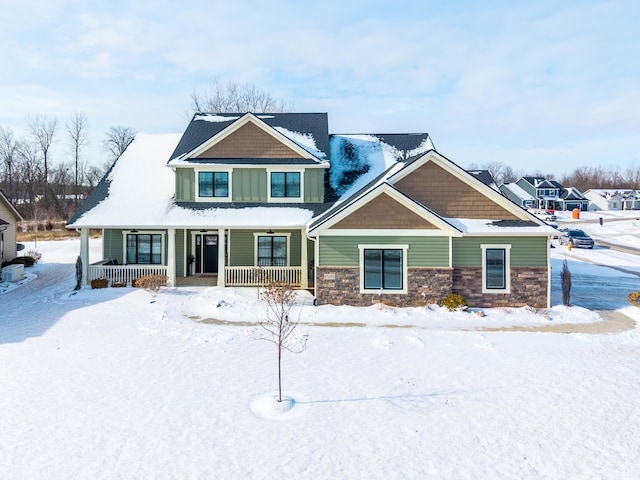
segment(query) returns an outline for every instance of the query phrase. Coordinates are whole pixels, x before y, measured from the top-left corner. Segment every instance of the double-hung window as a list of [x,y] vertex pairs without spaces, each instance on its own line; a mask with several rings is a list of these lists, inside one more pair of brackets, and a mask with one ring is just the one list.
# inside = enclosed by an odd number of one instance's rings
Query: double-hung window
[[257,237],[257,266],[288,266],[288,259],[287,236],[269,235],[261,235]]
[[126,264],[162,264],[162,234],[156,234],[141,233],[137,234],[127,234],[126,247]]
[[301,198],[301,172],[270,172],[270,196],[273,198]]
[[481,245],[482,253],[482,289],[483,293],[510,293],[510,245]]
[[387,291],[390,293],[406,293],[407,289],[407,275],[406,260],[407,246],[392,246],[360,245],[360,278],[361,293],[377,293],[381,291]]
[[229,196],[229,172],[198,172],[198,196],[206,198],[208,197],[225,198]]

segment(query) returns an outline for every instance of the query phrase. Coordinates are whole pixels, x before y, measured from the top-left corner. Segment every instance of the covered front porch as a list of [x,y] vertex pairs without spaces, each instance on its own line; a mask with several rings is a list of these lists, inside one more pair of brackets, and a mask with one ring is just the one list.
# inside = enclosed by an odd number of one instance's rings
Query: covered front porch
[[153,274],[166,275],[168,286],[194,285],[213,286],[261,286],[273,282],[283,282],[301,289],[308,289],[312,284],[313,247],[306,235],[306,227],[274,230],[218,228],[175,228],[161,229],[145,228],[144,230],[133,228],[103,229],[103,255],[99,261],[93,263],[89,257],[88,240],[89,229],[81,229],[81,253],[84,285],[89,285],[92,279],[108,279],[112,283],[130,285],[133,280],[142,276]]

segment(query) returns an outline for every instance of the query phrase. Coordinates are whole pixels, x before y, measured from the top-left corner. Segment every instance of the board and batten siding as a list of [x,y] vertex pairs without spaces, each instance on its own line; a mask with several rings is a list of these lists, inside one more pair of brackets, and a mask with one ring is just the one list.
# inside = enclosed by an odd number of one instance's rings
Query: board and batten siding
[[119,264],[124,264],[123,251],[124,242],[123,229],[103,229],[103,258],[99,260],[117,260]]
[[232,187],[232,200],[235,202],[267,202],[267,174],[266,169],[260,168],[239,168],[233,170],[231,177]]
[[449,237],[444,236],[440,237],[394,236],[324,236],[319,236],[319,266],[359,266],[359,245],[367,244],[372,245],[409,245],[407,263],[408,267],[449,267]]
[[547,266],[548,246],[547,237],[465,237],[461,238],[453,238],[453,267],[478,267],[482,266],[482,252],[481,245],[486,244],[511,245],[510,255],[510,264],[512,267],[525,266]]
[[176,277],[182,277],[186,276],[185,267],[186,248],[185,241],[184,229],[176,229],[175,234],[175,246],[176,268]]
[[258,233],[265,236],[277,236],[286,234],[290,234],[289,257],[289,266],[301,266],[301,230],[276,230],[273,235],[267,235],[265,230],[241,230],[235,229],[230,231],[229,250],[229,266],[255,266],[255,238],[254,233]]
[[324,178],[325,170],[317,168],[309,168],[304,170],[304,202],[313,203],[320,203],[324,202]]
[[194,169],[184,168],[177,168],[175,172],[176,189],[175,192],[176,201],[190,202],[195,201],[195,192],[196,188],[195,184],[196,178]]

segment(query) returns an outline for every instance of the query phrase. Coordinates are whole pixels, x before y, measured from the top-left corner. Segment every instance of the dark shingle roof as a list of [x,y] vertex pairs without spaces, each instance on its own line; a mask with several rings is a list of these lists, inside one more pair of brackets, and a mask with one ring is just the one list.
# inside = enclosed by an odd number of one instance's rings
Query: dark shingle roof
[[108,196],[109,190],[111,183],[110,175],[117,161],[116,159],[100,181],[89,194],[69,221],[68,226],[74,223],[86,213],[94,208]]
[[[310,135],[315,140],[316,148],[328,157],[329,153],[328,135],[328,118],[326,113],[276,113],[272,114],[253,114],[271,127],[280,127],[293,132]],[[215,113],[217,114],[196,113],[190,122],[170,158],[174,159],[193,150],[229,126],[246,114]],[[229,118],[229,121],[211,121],[203,120],[208,114],[217,117]]]

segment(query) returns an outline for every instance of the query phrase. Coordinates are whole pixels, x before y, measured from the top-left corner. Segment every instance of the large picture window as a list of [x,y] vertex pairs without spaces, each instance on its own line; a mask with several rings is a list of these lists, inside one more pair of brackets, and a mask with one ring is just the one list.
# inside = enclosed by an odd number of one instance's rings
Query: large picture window
[[271,172],[270,176],[271,186],[271,197],[276,198],[299,198],[301,195],[301,176],[300,172]]
[[408,246],[379,246],[375,245],[365,246],[360,245],[360,253],[361,293],[377,293],[381,291],[387,291],[391,293],[406,293],[407,289],[407,280],[406,253]]
[[483,276],[482,287],[483,293],[509,293],[510,289],[510,245],[482,245],[482,260]]
[[198,172],[198,197],[229,197],[229,172]]
[[287,266],[287,236],[280,236],[270,235],[268,236],[257,236],[257,265],[262,266]]
[[162,264],[162,234],[127,234],[127,239],[126,243],[127,247],[127,264]]

